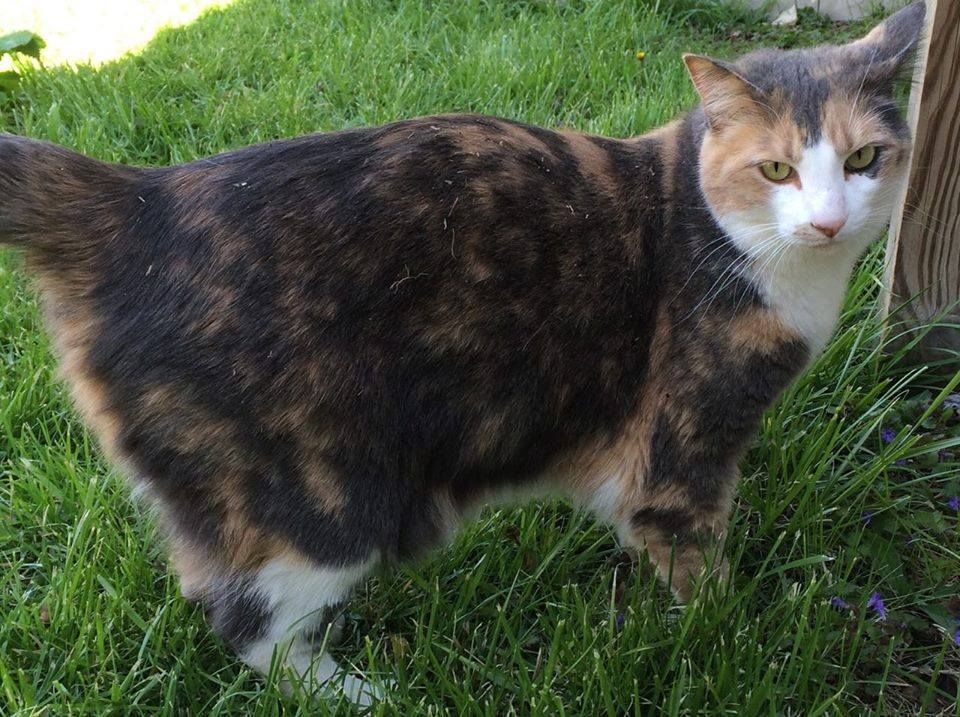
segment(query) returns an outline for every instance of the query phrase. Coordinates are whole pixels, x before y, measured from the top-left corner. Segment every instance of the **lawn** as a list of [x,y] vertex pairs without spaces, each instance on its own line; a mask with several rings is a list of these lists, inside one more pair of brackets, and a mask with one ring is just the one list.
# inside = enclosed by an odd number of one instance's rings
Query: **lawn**
[[[358,671],[389,676],[397,685],[377,714],[590,715],[663,714],[960,714],[960,529],[955,498],[960,494],[960,374],[939,378],[887,351],[878,316],[881,245],[862,264],[851,289],[840,331],[826,353],[768,413],[747,457],[728,548],[734,581],[680,609],[654,580],[650,568],[620,552],[611,533],[564,505],[551,503],[487,512],[451,546],[429,560],[371,580],[352,603],[340,661]],[[799,28],[770,29],[752,16],[700,0],[459,0],[455,2],[242,0],[210,10],[184,27],[160,31],[143,49],[97,66],[29,68],[13,103],[0,107],[0,129],[59,142],[105,160],[144,164],[177,163],[256,141],[461,109],[623,137],[647,131],[694,103],[679,55],[683,50],[732,55],[763,43],[787,46],[848,37],[869,25],[834,27],[803,14]],[[350,711],[289,700],[244,668],[207,629],[201,610],[184,603],[166,566],[160,539],[78,420],[56,375],[34,296],[16,254],[0,253],[0,615],[0,715],[270,715]],[[115,40],[106,30],[85,39],[91,46]]]

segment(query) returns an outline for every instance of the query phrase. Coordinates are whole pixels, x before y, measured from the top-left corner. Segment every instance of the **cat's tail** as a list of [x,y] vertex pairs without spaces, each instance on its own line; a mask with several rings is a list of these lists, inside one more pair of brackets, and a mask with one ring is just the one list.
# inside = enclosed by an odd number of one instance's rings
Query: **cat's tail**
[[23,248],[46,264],[70,263],[95,254],[95,247],[118,221],[130,199],[132,185],[139,170],[119,165],[106,164],[54,144],[9,134],[0,134],[0,244],[8,244]]

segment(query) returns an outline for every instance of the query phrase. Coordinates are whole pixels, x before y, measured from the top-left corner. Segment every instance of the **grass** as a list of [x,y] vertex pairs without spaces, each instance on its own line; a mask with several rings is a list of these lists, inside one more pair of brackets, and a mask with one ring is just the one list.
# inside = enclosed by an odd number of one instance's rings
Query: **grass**
[[[649,568],[624,557],[608,531],[559,503],[485,513],[455,544],[427,561],[374,579],[355,598],[339,660],[361,671],[389,675],[397,686],[380,714],[576,715],[667,714],[960,714],[960,649],[954,637],[960,615],[960,526],[947,498],[960,494],[957,384],[908,367],[885,350],[877,316],[879,246],[855,277],[839,333],[826,353],[765,417],[759,438],[747,457],[728,550],[734,581],[679,610],[652,578]],[[0,108],[0,127],[60,142],[103,159],[150,164],[177,162],[266,139],[450,110],[471,110],[615,135],[635,134],[662,123],[695,101],[679,60],[681,50],[733,54],[762,42],[787,46],[849,36],[866,28],[825,25],[805,14],[799,29],[770,29],[752,16],[702,1],[468,0],[454,3],[372,0],[315,3],[241,0],[181,28],[160,32],[143,51],[99,66],[29,68],[14,104]],[[0,254],[0,658],[0,715],[268,715],[348,711],[346,707],[288,700],[242,667],[207,630],[201,611],[180,600],[157,536],[76,418],[56,375],[33,295],[16,255]],[[885,596],[885,622],[865,605],[875,591]]]

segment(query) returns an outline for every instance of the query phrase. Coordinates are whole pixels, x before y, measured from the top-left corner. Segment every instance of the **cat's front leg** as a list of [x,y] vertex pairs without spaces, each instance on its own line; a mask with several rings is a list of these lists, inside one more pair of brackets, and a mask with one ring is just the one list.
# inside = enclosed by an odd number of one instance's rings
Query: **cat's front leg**
[[646,553],[663,582],[669,586],[679,601],[687,602],[694,593],[697,581],[707,576],[725,580],[729,572],[727,560],[724,556],[724,541],[729,518],[735,477],[723,481],[723,490],[698,491],[688,482],[666,482],[652,485],[635,477],[621,474],[610,478],[597,487],[587,502],[601,519],[615,526],[621,544],[640,553]]
[[645,551],[664,583],[670,586],[678,600],[685,603],[692,598],[698,580],[713,577],[726,581],[729,572],[728,563],[724,555],[724,546],[729,510],[729,500],[707,506],[653,499],[643,501],[624,512],[625,518],[618,527],[620,538],[627,545],[640,551]]

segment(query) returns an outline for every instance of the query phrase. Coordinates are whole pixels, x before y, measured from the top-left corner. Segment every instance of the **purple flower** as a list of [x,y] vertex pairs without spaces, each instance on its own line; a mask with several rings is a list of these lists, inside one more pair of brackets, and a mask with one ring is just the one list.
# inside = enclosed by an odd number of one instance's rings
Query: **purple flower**
[[625,622],[625,613],[617,613],[615,620],[615,630],[618,634],[622,630]]
[[898,466],[905,466],[909,465],[909,463],[907,459],[898,459],[893,463]]
[[951,496],[948,500],[947,504],[950,509],[954,512],[960,511],[960,497],[956,496]]
[[848,610],[852,607],[842,598],[838,596],[833,596],[830,601],[831,606],[839,610]]
[[870,597],[867,603],[867,607],[875,612],[880,620],[886,620],[887,616],[887,610],[884,603],[882,595],[878,592],[874,592]]
[[897,433],[892,428],[886,427],[881,429],[880,435],[881,439],[884,444],[889,444],[893,442],[896,437]]
[[864,511],[861,516],[861,519],[864,525],[865,526],[869,526],[873,516],[875,512],[871,511]]
[[957,646],[960,646],[960,629],[957,629],[954,636],[954,641]]

